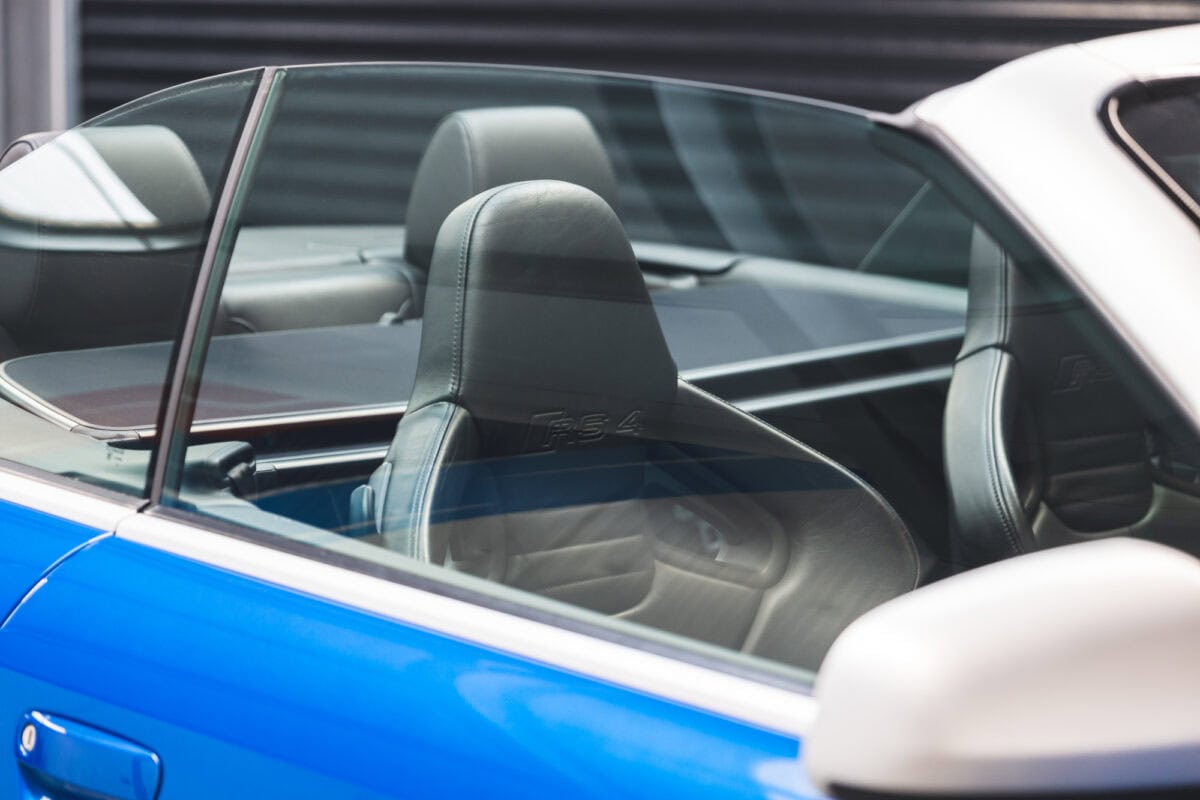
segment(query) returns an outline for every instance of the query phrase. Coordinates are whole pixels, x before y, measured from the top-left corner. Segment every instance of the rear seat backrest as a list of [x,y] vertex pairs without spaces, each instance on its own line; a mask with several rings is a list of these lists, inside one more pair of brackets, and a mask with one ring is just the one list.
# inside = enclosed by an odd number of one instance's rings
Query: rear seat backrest
[[[331,226],[266,226],[242,228],[222,293],[216,330],[219,335],[373,323],[393,314],[401,319],[413,316],[415,278],[399,256],[399,243],[392,247],[372,247],[373,241],[382,233],[369,227]],[[397,241],[400,236],[398,228],[381,232]]]
[[[286,227],[243,230],[257,250],[274,237],[269,260],[235,259],[223,292],[218,333],[237,333],[375,322],[390,312],[401,318],[419,316],[434,240],[444,218],[458,205],[482,191],[503,184],[532,179],[555,179],[586,186],[616,207],[617,179],[604,147],[587,117],[575,108],[547,106],[466,109],[450,114],[438,124],[423,154],[409,195],[403,258],[362,258],[368,246],[347,250],[333,227],[304,228],[301,232]],[[325,264],[313,264],[311,251],[290,253],[309,240],[319,246],[313,249],[330,255]]]

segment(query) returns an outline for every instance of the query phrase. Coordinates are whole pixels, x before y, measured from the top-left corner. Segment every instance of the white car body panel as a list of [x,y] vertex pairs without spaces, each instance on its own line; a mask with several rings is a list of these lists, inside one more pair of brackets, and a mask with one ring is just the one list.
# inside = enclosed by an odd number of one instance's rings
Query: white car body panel
[[1052,49],[1009,63],[961,87],[929,97],[912,108],[919,125],[976,170],[977,176],[1029,231],[1137,353],[1194,423],[1200,420],[1200,371],[1197,367],[1194,315],[1200,292],[1200,241],[1195,222],[1125,153],[1105,128],[1100,114],[1113,91],[1144,78],[1200,72],[1200,26],[1189,26]]

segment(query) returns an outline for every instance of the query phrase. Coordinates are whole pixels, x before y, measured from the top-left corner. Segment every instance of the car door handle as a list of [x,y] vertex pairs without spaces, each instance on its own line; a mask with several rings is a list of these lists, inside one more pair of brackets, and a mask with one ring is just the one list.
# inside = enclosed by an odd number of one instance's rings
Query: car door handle
[[82,796],[118,800],[153,800],[157,793],[161,776],[161,762],[155,753],[137,744],[82,723],[32,710],[24,716],[17,730],[17,759],[32,796],[52,800]]

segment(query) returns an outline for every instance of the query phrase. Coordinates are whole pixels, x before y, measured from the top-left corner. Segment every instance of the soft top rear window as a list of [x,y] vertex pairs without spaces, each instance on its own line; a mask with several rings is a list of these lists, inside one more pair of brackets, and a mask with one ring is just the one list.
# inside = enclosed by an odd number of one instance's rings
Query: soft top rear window
[[1200,219],[1200,79],[1162,81],[1114,96],[1109,106],[1109,119],[1122,142],[1138,161],[1175,200]]

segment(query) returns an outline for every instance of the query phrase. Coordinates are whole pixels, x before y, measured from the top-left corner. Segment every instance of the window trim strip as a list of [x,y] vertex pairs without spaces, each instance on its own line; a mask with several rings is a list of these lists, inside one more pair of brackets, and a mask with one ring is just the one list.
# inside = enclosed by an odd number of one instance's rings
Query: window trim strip
[[151,506],[161,505],[165,486],[173,471],[182,474],[183,456],[194,410],[194,391],[207,349],[206,316],[210,316],[208,307],[212,280],[222,258],[222,249],[228,239],[231,217],[236,211],[249,167],[253,166],[256,147],[261,144],[260,130],[270,108],[270,101],[276,96],[277,76],[284,74],[277,67],[266,67],[261,74],[221,189],[184,326],[171,366],[171,374],[156,428],[161,434],[152,454],[147,495]]
[[1150,99],[1141,95],[1146,92],[1164,91],[1171,94],[1194,91],[1200,81],[1200,77],[1190,73],[1157,80],[1144,82],[1123,87],[1112,93],[1104,103],[1100,117],[1110,136],[1151,179],[1186,213],[1200,225],[1200,203],[1185,190],[1132,135],[1125,127],[1120,116],[1122,102],[1136,98],[1144,101]]

